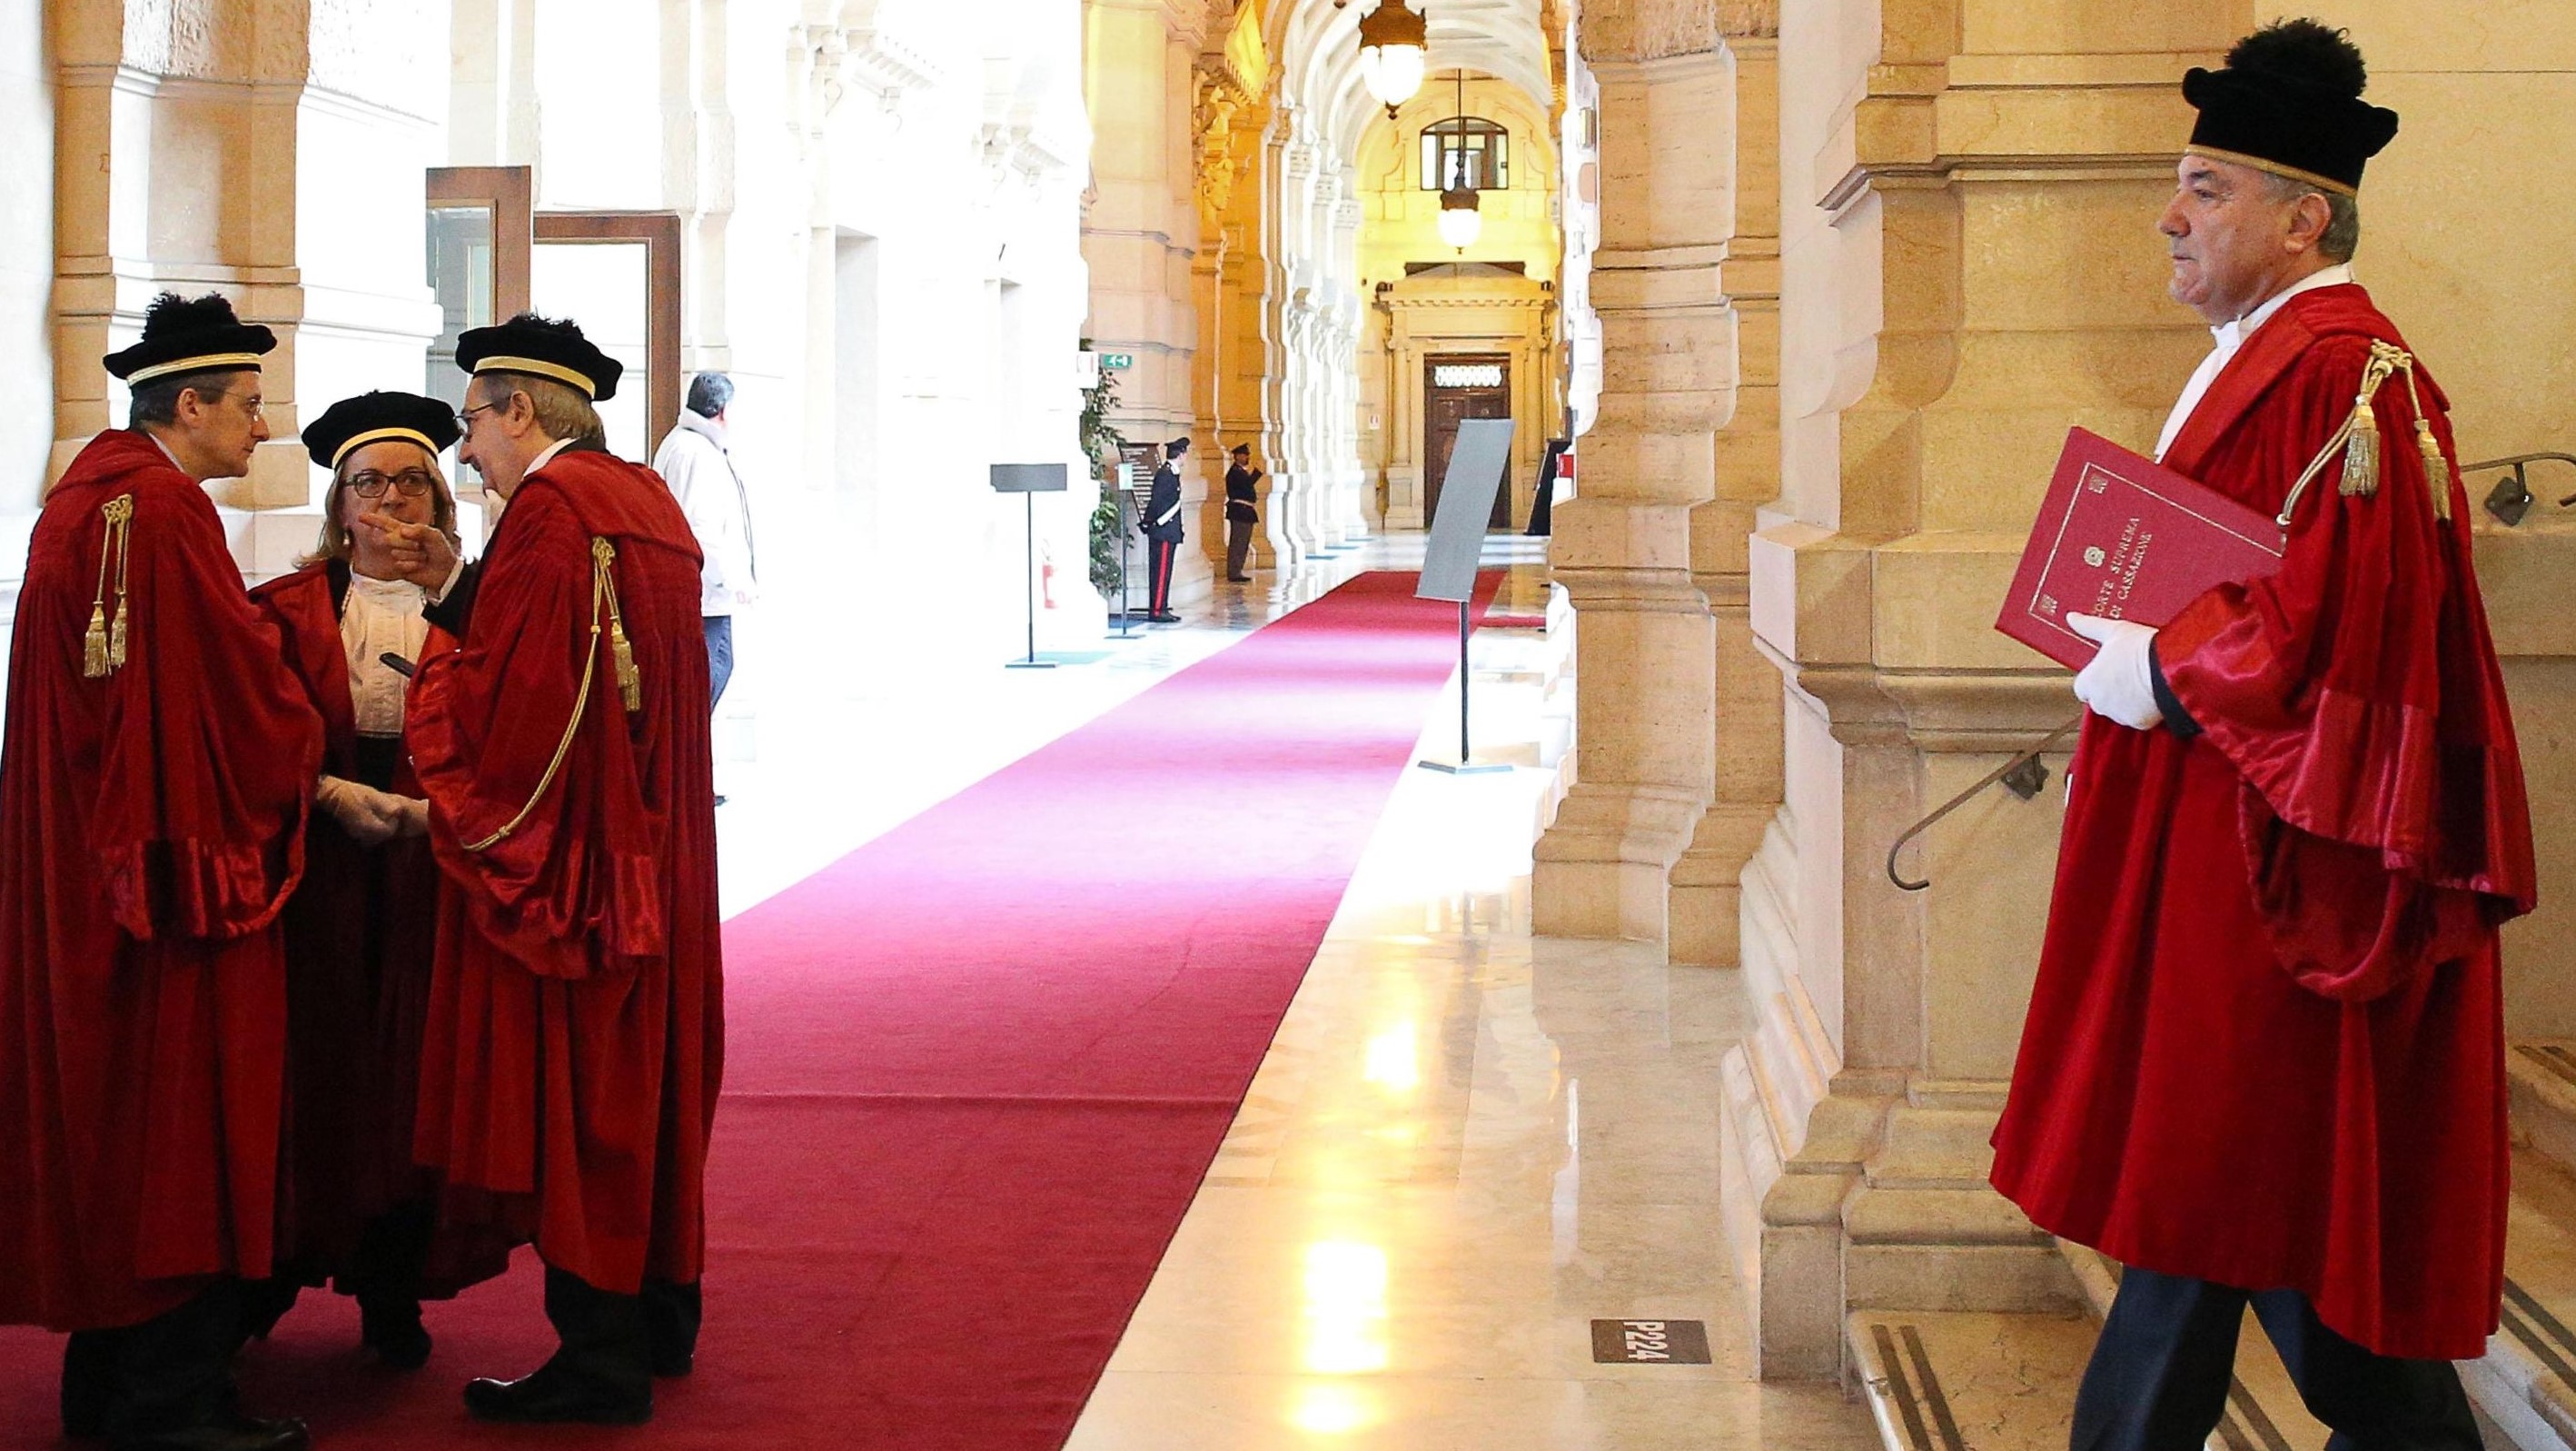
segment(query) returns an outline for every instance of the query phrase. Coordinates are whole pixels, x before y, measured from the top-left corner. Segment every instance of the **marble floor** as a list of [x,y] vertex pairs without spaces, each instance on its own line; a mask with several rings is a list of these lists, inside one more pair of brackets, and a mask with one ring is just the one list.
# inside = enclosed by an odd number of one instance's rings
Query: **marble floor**
[[[1735,985],[1723,972],[1669,969],[1636,945],[1533,938],[1529,929],[1530,851],[1561,747],[1546,691],[1548,640],[1527,629],[1482,629],[1473,644],[1477,757],[1514,766],[1482,777],[1407,772],[1239,1116],[1072,1440],[1074,1451],[1254,1451],[1295,1446],[1513,1451],[1517,1448],[1866,1448],[1880,1444],[1867,1409],[1832,1385],[1766,1386],[1752,1378],[1742,1293],[1724,1249],[1719,1214],[1718,1061],[1738,1030]],[[1045,672],[963,672],[928,689],[906,681],[860,682],[830,729],[763,731],[760,762],[730,765],[721,820],[727,912],[735,911],[1180,668],[1353,569],[1418,560],[1419,540],[1379,541],[1280,590],[1264,579],[1092,664]],[[1707,1326],[1711,1364],[1594,1364],[1593,1319],[1696,1319]],[[1488,557],[1514,563],[1503,607],[1526,616],[1545,606],[1543,563],[1517,543]],[[1426,721],[1421,756],[1455,757],[1455,685]],[[899,778],[831,763],[904,761]]]

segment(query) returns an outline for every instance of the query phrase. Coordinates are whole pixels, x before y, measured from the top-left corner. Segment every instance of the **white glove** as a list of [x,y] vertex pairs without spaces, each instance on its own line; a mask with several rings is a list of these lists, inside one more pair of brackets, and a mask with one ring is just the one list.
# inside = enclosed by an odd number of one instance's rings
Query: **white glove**
[[2096,656],[2073,677],[2073,694],[2093,712],[2130,728],[2145,730],[2163,724],[2163,714],[2155,699],[2151,649],[2157,630],[2129,621],[2071,612],[2064,618],[2069,629],[2099,645]]
[[402,830],[405,814],[404,799],[359,783],[324,774],[316,786],[316,800],[358,843],[369,847],[391,839]]

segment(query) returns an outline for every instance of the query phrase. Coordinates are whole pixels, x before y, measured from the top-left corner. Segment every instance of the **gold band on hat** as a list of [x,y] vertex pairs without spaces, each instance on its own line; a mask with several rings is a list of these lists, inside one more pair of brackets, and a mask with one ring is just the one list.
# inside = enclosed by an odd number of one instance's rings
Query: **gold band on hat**
[[478,375],[490,371],[503,371],[530,374],[554,379],[579,388],[587,398],[596,399],[597,389],[593,381],[575,370],[542,360],[515,356],[485,356],[474,365],[473,372]]
[[2249,154],[2193,143],[2185,147],[2185,154],[2241,165],[2305,183],[2335,194],[2357,199],[2358,191],[2355,186],[2317,173]]
[[125,379],[129,387],[160,377],[185,372],[248,368],[255,371],[261,367],[262,355],[248,352],[228,352],[183,358],[134,370]]
[[386,427],[361,432],[344,441],[332,454],[328,467],[335,471],[343,460],[356,449],[374,442],[392,440],[412,442],[420,446],[435,458],[441,449],[426,435],[417,430],[405,427]]

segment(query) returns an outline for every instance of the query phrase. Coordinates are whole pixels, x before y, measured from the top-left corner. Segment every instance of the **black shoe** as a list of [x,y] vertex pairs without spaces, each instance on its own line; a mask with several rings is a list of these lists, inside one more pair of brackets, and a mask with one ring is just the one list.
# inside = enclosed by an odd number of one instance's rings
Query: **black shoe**
[[422,1323],[417,1301],[395,1301],[388,1303],[369,1303],[362,1298],[362,1345],[374,1350],[383,1364],[397,1370],[414,1370],[424,1365],[432,1350],[434,1341]]
[[115,1331],[90,1330],[72,1333],[66,1343],[60,1393],[60,1415],[64,1437],[77,1440],[102,1438],[108,1434],[108,1413],[115,1385]]
[[1181,622],[1181,617],[1175,613],[1165,612],[1161,613],[1151,614],[1146,617],[1150,623],[1159,624],[1176,624]]
[[464,1400],[472,1416],[487,1421],[525,1423],[584,1423],[633,1426],[650,1420],[652,1411],[649,1387],[641,1398],[622,1397],[579,1381],[551,1360],[535,1372],[516,1381],[476,1378],[464,1388]]
[[1230,575],[1226,577],[1228,582],[1239,583],[1247,583],[1252,582],[1252,576],[1246,575]]
[[282,1277],[242,1282],[239,1294],[241,1335],[246,1339],[266,1340],[276,1325],[296,1304],[302,1287],[295,1281]]
[[311,1445],[306,1423],[292,1418],[266,1420],[233,1413],[194,1426],[155,1433],[132,1434],[115,1440],[115,1451],[298,1451]]
[[694,1357],[692,1351],[656,1348],[652,1357],[652,1372],[655,1377],[667,1379],[686,1377],[692,1373],[694,1366]]

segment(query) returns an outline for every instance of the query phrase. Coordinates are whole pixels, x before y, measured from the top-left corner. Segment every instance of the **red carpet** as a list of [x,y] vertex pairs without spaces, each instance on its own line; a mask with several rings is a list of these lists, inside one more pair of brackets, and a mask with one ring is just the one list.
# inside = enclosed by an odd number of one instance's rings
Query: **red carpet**
[[[938,806],[726,926],[730,1062],[711,1166],[706,1329],[695,1377],[662,1384],[654,1424],[623,1431],[499,1428],[469,1422],[457,1397],[464,1377],[530,1369],[550,1347],[530,1256],[509,1277],[428,1312],[438,1349],[426,1371],[400,1377],[359,1357],[351,1302],[314,1293],[241,1367],[252,1406],[305,1415],[327,1447],[424,1448],[466,1445],[1055,1449],[1067,1434],[1213,1156],[1456,660],[1455,606],[1412,600],[1413,575],[1366,574]],[[53,1445],[56,1337],[0,1330],[0,1448]]]

